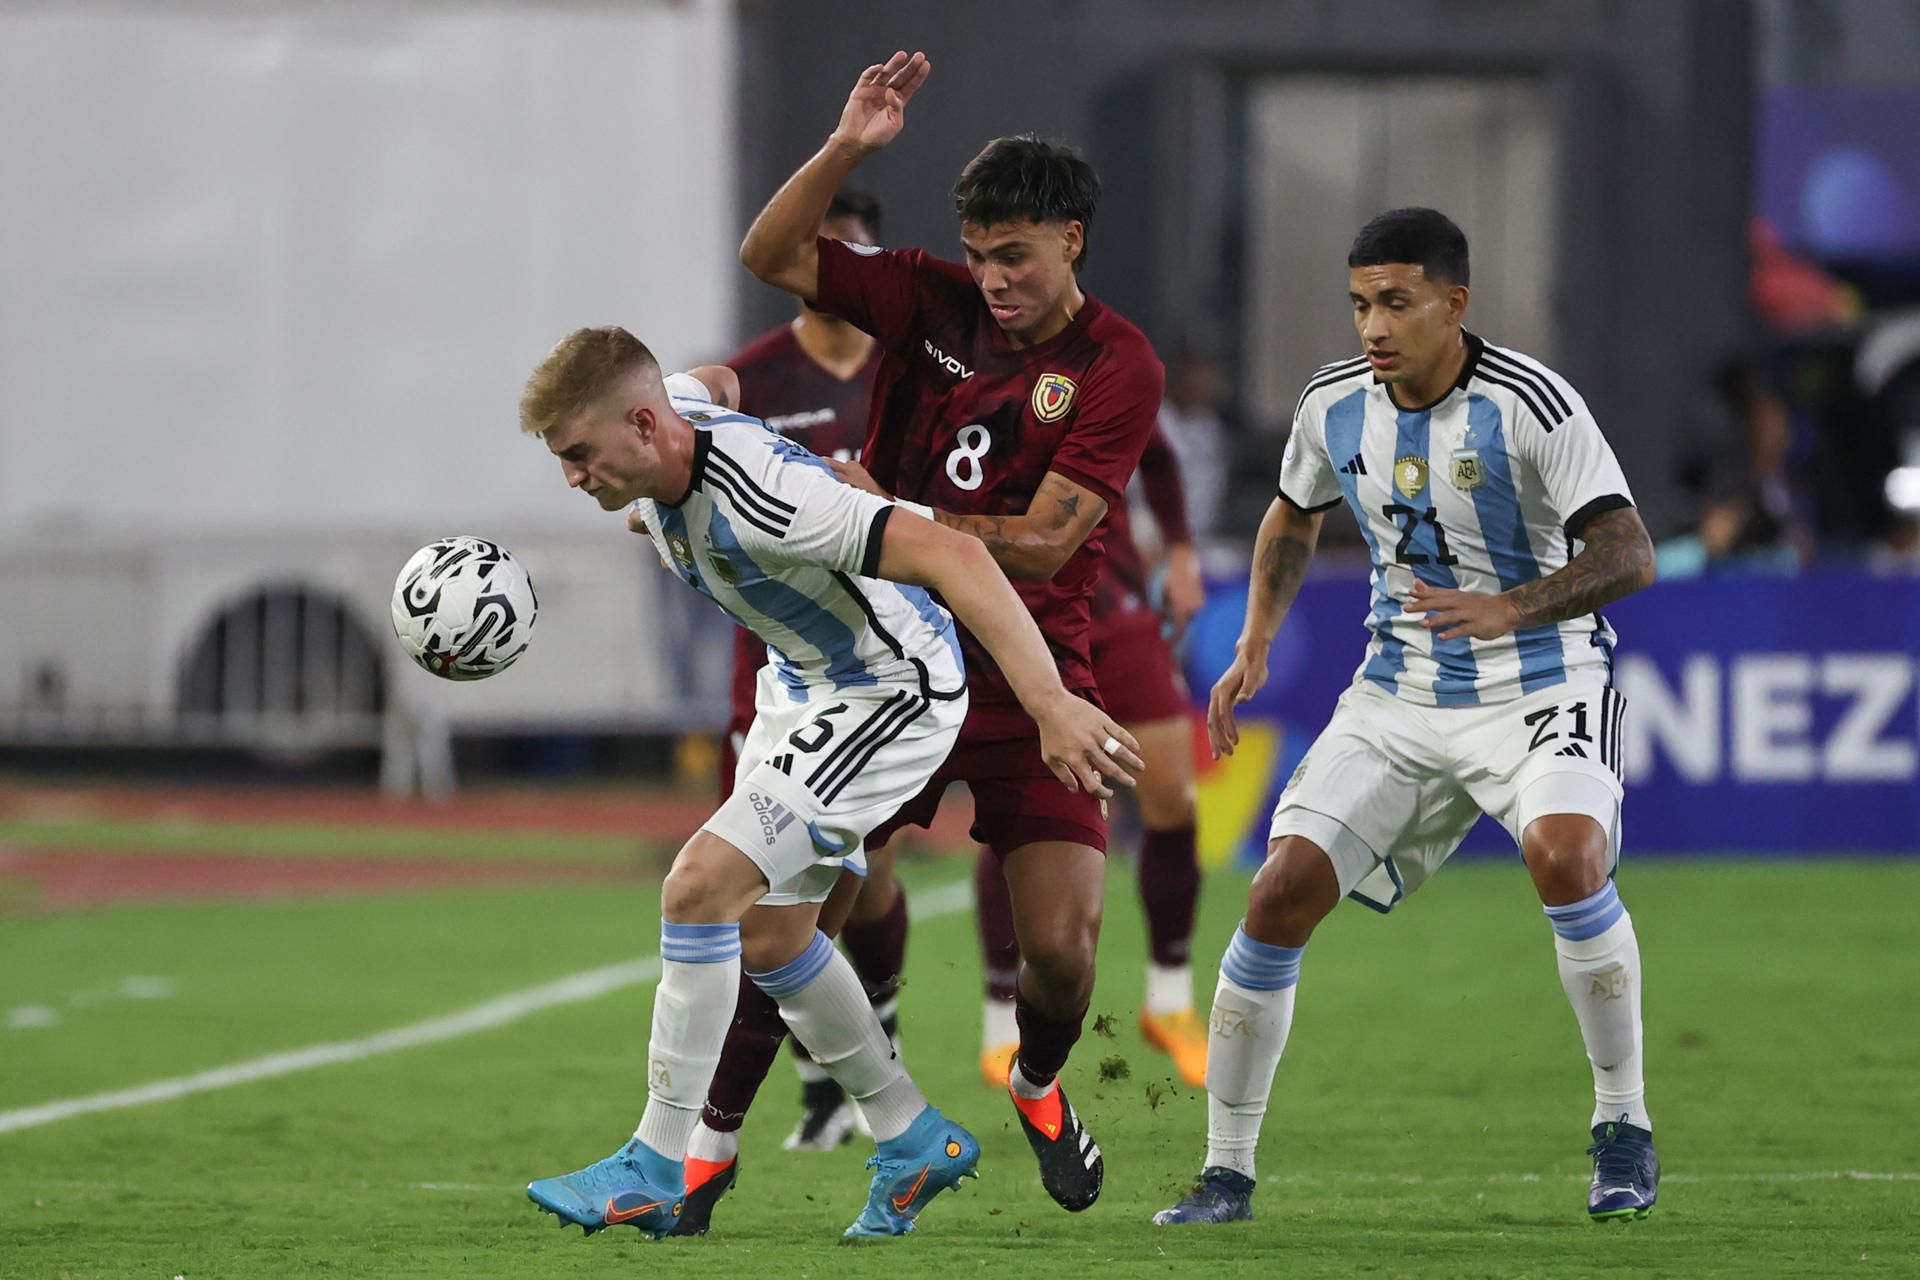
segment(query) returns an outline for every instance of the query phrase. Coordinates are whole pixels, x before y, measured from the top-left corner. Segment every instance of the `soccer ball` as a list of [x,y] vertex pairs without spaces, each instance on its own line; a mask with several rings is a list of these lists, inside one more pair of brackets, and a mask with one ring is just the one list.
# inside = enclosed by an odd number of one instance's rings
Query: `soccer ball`
[[438,539],[414,553],[399,574],[391,600],[391,616],[396,635],[413,660],[432,674],[456,681],[480,680],[507,668],[527,649],[538,606],[531,580],[522,565],[496,543],[470,535]]

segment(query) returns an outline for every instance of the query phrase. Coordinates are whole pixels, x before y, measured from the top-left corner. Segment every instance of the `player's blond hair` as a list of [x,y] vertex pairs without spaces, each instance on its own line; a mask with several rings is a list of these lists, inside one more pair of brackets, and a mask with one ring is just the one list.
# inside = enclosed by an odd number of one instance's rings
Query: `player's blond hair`
[[620,326],[581,328],[562,338],[529,376],[520,404],[521,429],[528,434],[540,435],[592,406],[638,369],[648,371],[657,379],[660,366],[646,345]]

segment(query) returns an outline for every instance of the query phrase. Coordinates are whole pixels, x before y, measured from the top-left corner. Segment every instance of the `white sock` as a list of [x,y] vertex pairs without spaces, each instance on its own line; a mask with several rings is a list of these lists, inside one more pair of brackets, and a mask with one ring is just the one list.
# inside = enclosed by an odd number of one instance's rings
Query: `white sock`
[[1029,1100],[1037,1100],[1045,1097],[1056,1087],[1058,1075],[1049,1078],[1045,1083],[1036,1083],[1026,1070],[1025,1065],[1016,1059],[1009,1074],[1009,1086],[1012,1093],[1021,1098]]
[[772,972],[748,975],[777,1003],[789,1028],[807,1045],[813,1057],[859,1105],[878,1142],[901,1135],[929,1104],[894,1055],[855,970],[823,934],[818,933],[799,958]]
[[1652,1130],[1644,1099],[1643,1036],[1641,1013],[1641,970],[1636,934],[1612,880],[1601,891],[1578,903],[1544,908],[1555,929],[1555,945],[1562,984],[1576,1015],[1593,1073],[1596,1101],[1591,1124],[1622,1120],[1641,1128]]
[[737,1131],[720,1131],[712,1129],[703,1121],[696,1126],[688,1143],[686,1155],[688,1159],[697,1159],[722,1164],[736,1158],[739,1146],[739,1136]]
[[989,998],[984,1001],[982,1044],[983,1051],[991,1051],[1005,1046],[1018,1044],[1021,1038],[1017,1020],[1015,1001]]
[[827,1070],[809,1057],[801,1057],[795,1056],[793,1061],[796,1074],[803,1084],[817,1083],[831,1078]]
[[1208,1092],[1208,1141],[1205,1167],[1222,1167],[1255,1178],[1255,1153],[1276,1070],[1290,1032],[1302,948],[1287,948],[1251,940],[1242,927],[1236,932],[1222,960],[1212,1008],[1206,1081]]
[[1191,965],[1165,966],[1149,961],[1145,994],[1145,1005],[1148,1013],[1157,1016],[1174,1015],[1194,1008]]
[[734,1013],[740,972],[740,948],[738,924],[675,924],[662,921],[662,976],[655,993],[648,1065],[648,1102],[634,1137],[672,1162],[684,1161],[688,1140],[699,1118]]

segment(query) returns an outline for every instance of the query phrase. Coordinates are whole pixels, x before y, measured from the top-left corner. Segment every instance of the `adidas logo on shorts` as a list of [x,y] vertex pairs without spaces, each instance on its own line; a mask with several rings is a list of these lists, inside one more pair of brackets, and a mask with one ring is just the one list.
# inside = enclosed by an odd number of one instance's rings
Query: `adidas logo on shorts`
[[794,814],[781,802],[756,792],[749,792],[748,798],[760,823],[766,843],[771,846],[775,843],[778,836],[794,819]]

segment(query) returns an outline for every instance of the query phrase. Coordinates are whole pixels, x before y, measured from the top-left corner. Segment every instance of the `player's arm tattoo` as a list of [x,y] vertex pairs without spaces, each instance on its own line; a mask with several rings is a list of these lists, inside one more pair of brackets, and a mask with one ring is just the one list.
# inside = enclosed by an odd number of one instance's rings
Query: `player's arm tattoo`
[[1038,581],[1049,580],[1083,542],[1108,509],[1108,503],[1065,478],[1048,473],[1027,512],[1017,515],[977,515],[935,510],[936,521],[981,540],[1010,578]]
[[1078,516],[1082,495],[1077,491],[1073,491],[1064,496],[1056,496],[1052,512],[1052,528],[1057,529],[1065,528]]
[[1007,535],[1007,524],[1012,517],[964,514],[935,509],[933,518],[940,523],[979,539],[986,544],[997,560],[1014,545]]
[[1267,542],[1261,552],[1258,569],[1265,594],[1279,611],[1284,612],[1290,607],[1303,581],[1315,549],[1308,543],[1288,533],[1282,533]]
[[1517,615],[1516,629],[1552,624],[1595,612],[1604,606],[1653,582],[1655,552],[1639,515],[1632,507],[1624,507],[1604,512],[1592,520],[1580,534],[1586,545],[1565,567],[1545,577],[1505,592]]

